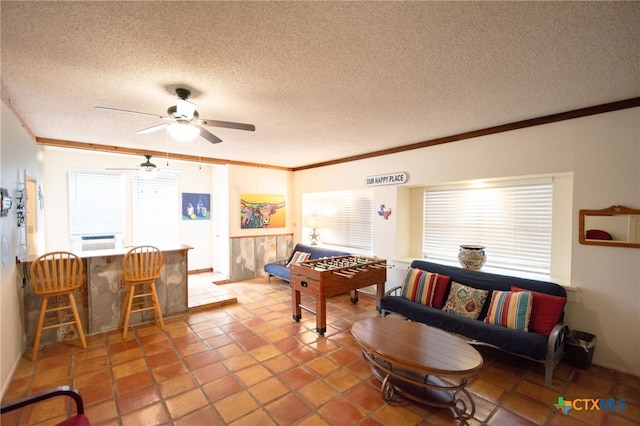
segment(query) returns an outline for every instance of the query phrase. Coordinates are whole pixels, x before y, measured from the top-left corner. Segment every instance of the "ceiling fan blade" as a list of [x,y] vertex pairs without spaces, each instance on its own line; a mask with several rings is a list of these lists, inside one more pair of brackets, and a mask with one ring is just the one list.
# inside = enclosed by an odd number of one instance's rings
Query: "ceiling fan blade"
[[162,129],[166,127],[168,125],[166,124],[160,124],[148,128],[142,129],[136,132],[138,134],[146,134],[154,132]]
[[196,126],[200,129],[200,135],[207,140],[212,143],[215,144],[222,142],[222,139],[219,138],[200,126]]
[[207,119],[201,119],[197,122],[202,125],[218,127],[229,128],[233,129],[251,131],[255,131],[255,126],[251,124],[240,123],[223,121]]
[[156,114],[142,112],[127,110],[115,108],[100,106],[95,106],[96,109],[100,109],[110,111],[122,112],[126,113],[142,115],[150,116],[162,119],[166,119],[170,117],[161,116]]

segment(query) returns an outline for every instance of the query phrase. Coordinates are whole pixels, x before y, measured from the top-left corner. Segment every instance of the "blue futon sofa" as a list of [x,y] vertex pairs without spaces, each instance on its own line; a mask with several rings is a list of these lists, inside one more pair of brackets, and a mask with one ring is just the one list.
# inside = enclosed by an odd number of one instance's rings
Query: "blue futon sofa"
[[[525,357],[544,364],[545,368],[545,384],[550,385],[552,381],[553,370],[563,356],[565,339],[568,328],[563,323],[563,311],[566,301],[566,291],[562,286],[549,282],[533,280],[476,271],[414,259],[409,270],[412,275],[426,277],[422,271],[438,274],[436,278],[429,276],[430,282],[438,282],[432,302],[425,304],[426,296],[424,291],[418,291],[410,294],[400,286],[389,290],[381,300],[381,315],[396,313],[410,320],[423,323],[469,339],[471,343],[484,343],[510,353]],[[505,310],[500,311],[500,294],[507,297],[518,291],[526,291],[532,294],[525,299],[532,301],[528,318],[528,330],[518,329],[495,323],[504,321]],[[479,297],[474,301],[458,302],[471,294],[485,294],[482,290],[486,290],[486,300]],[[496,293],[496,299],[489,322],[485,321],[490,310],[491,301],[495,291],[510,292],[507,296],[503,293]],[[469,311],[468,305],[474,305],[475,311],[470,317],[464,309],[459,309],[461,304]],[[452,313],[455,304],[459,304],[457,313]],[[452,298],[454,283],[457,296]],[[407,277],[403,285],[407,286]],[[480,292],[472,291],[479,288]]]
[[289,264],[296,253],[310,253],[308,260],[321,259],[319,258],[329,257],[349,255],[351,253],[316,246],[306,245],[298,243],[294,248],[294,249],[287,259],[279,260],[273,263],[269,263],[264,266],[264,270],[268,275],[269,282],[272,275],[288,282],[290,281],[290,273]]

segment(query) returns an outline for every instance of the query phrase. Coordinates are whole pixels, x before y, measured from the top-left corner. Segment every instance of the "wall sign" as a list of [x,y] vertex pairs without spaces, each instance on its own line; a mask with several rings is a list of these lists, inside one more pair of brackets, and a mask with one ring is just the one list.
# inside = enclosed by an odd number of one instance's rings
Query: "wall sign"
[[365,186],[391,185],[403,184],[408,181],[408,175],[404,172],[396,172],[392,173],[384,174],[379,175],[369,176],[365,178]]

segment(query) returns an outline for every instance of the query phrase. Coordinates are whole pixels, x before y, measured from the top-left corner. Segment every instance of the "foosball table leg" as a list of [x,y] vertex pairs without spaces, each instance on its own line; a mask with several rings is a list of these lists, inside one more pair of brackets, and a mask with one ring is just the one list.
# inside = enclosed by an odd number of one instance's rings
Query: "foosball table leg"
[[358,296],[358,292],[357,290],[353,290],[351,291],[350,292],[350,300],[352,304],[357,304],[359,300]]

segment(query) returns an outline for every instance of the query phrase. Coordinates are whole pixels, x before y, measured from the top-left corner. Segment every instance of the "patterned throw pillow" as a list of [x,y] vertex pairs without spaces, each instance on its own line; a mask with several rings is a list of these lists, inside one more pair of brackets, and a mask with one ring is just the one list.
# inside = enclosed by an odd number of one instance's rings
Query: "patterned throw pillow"
[[532,304],[532,296],[530,292],[520,292],[500,291],[494,290],[492,294],[491,300],[485,321],[490,324],[498,325],[516,330],[527,331],[529,323]]
[[289,267],[294,263],[298,263],[303,262],[309,259],[311,255],[310,253],[304,252],[296,251],[287,265],[287,267]]
[[511,291],[529,291],[532,295],[532,303],[529,327],[530,331],[549,336],[553,328],[560,320],[567,299],[565,297],[549,295],[544,293],[527,290],[513,286],[511,286]]
[[438,278],[438,274],[429,272],[421,269],[409,267],[407,271],[401,292],[401,296],[410,300],[420,303],[424,305],[431,306],[436,287],[436,283]]
[[444,311],[467,317],[473,319],[477,319],[487,298],[488,294],[487,290],[476,289],[453,281],[451,287],[447,301],[442,311]]

